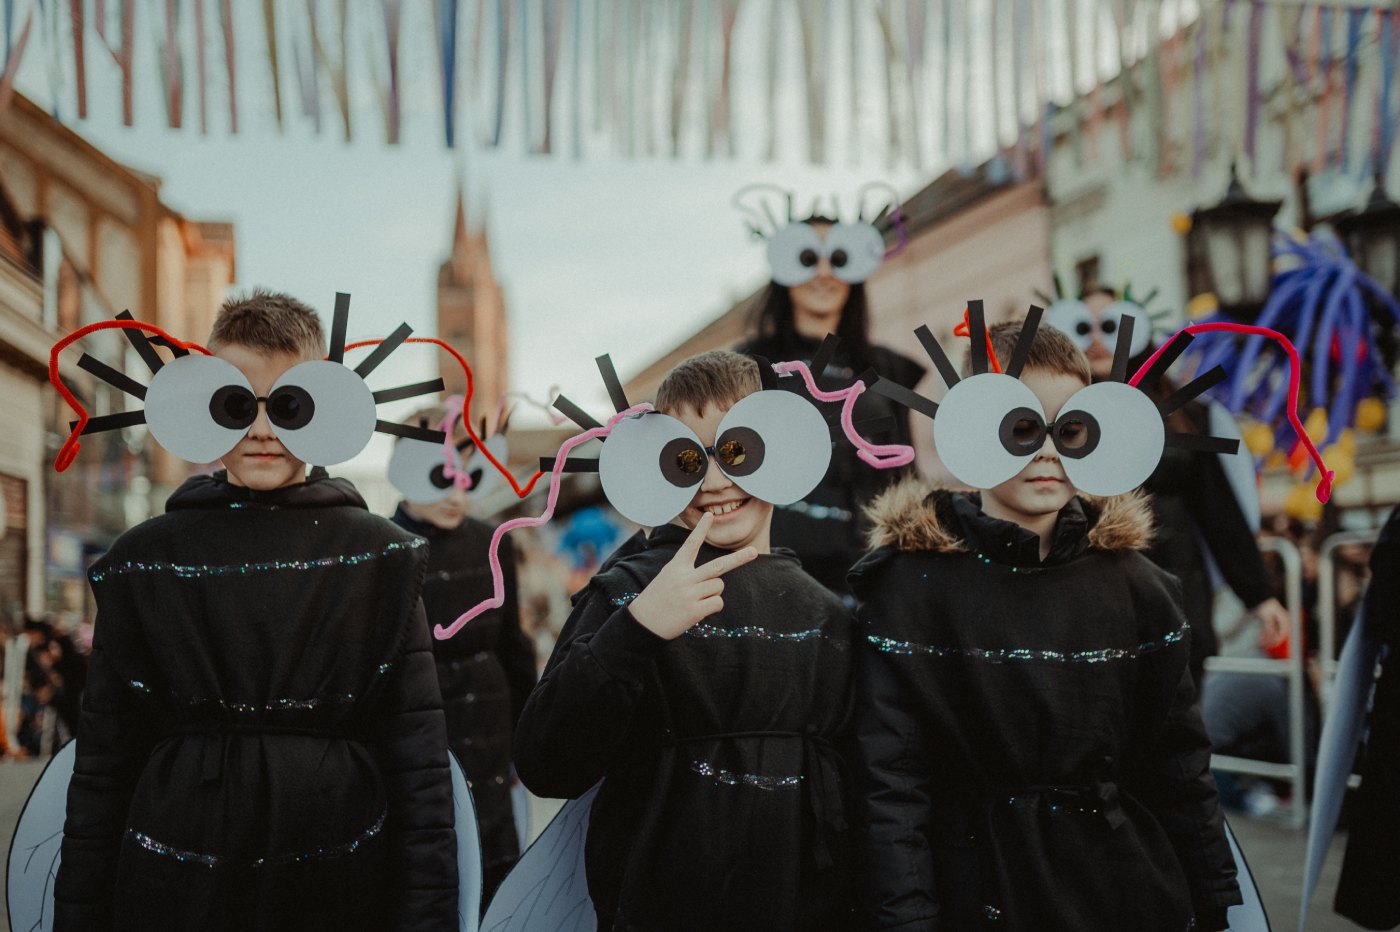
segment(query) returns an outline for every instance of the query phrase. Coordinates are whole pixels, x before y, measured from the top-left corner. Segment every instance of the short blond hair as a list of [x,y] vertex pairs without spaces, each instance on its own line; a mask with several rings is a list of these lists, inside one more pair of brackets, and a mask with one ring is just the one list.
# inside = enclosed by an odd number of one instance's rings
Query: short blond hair
[[683,407],[690,407],[700,415],[711,403],[722,408],[730,407],[742,398],[761,390],[762,384],[757,363],[751,358],[729,350],[713,350],[687,358],[670,371],[658,387],[655,404],[656,411],[672,414]]
[[[1059,330],[1042,322],[1036,331],[1023,367],[1023,371],[1034,369],[1070,376],[1087,385],[1092,382],[1092,373],[1086,356],[1070,338]],[[1004,368],[1011,361],[1025,321],[1018,319],[993,325],[989,330],[993,352]],[[970,352],[962,367],[962,376],[971,375]]]
[[289,353],[312,359],[323,358],[326,354],[326,341],[321,322],[315,310],[288,294],[257,288],[246,295],[229,297],[222,305],[216,317],[208,340],[209,348],[215,351],[224,346],[237,345],[266,353]]

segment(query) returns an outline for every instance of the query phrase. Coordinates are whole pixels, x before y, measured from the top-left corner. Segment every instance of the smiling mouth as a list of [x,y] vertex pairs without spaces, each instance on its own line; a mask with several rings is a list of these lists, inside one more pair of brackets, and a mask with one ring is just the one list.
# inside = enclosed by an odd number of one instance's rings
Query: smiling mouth
[[1059,484],[1065,481],[1057,477],[1047,476],[1029,478],[1027,481],[1034,484],[1051,483]]
[[701,512],[707,512],[718,518],[724,516],[731,514],[746,505],[751,499],[745,498],[739,500],[717,503],[702,506],[698,507]]

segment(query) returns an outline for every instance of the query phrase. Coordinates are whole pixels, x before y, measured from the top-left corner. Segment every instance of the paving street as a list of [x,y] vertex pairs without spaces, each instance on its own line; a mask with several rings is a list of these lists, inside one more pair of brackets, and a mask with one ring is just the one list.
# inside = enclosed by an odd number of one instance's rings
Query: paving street
[[[1304,833],[1271,820],[1255,820],[1236,817],[1231,824],[1252,868],[1275,932],[1292,932],[1300,898],[1304,856]],[[30,789],[42,770],[42,763],[26,761],[0,763],[0,835],[8,852],[10,837]],[[1359,928],[1331,912],[1331,903],[1340,866],[1342,846],[1339,839],[1333,846],[1323,872],[1321,886],[1307,926],[1307,932],[1347,932]],[[553,801],[535,799],[532,803],[532,828],[538,833],[545,818],[558,808]],[[8,914],[0,903],[0,917],[4,917],[4,928],[9,929]]]

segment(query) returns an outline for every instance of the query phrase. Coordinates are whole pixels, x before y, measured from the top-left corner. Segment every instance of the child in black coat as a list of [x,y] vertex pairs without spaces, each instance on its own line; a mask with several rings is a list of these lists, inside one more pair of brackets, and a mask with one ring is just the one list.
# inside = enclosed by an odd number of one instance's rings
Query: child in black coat
[[[271,419],[335,438],[337,397],[312,385],[278,384],[291,367],[324,356],[324,338],[315,312],[287,296],[259,292],[224,304],[210,338],[216,358],[193,356],[175,362],[196,376],[176,405],[188,404],[184,436],[214,435],[234,422],[222,472],[190,479],[169,499],[166,512],[125,533],[89,573],[99,613],[56,885],[56,929],[433,930],[456,928],[457,886],[452,803],[443,715],[419,590],[427,555],[424,541],[369,513],[353,485],[307,467],[280,439]],[[162,422],[152,387],[145,397],[153,432]]]
[[[1225,929],[1227,907],[1241,901],[1209,765],[1210,751],[1188,670],[1189,638],[1178,583],[1139,552],[1150,542],[1150,509],[1136,493],[1100,499],[1079,493],[1071,477],[1115,468],[1133,457],[1115,435],[1132,427],[1115,405],[1080,393],[1091,380],[1084,356],[1060,332],[1042,327],[1021,357],[1016,323],[991,330],[996,358],[1024,363],[1017,386],[1010,376],[981,372],[952,389],[935,416],[960,425],[958,433],[938,434],[940,454],[958,479],[983,491],[955,492],[908,480],[875,502],[871,553],[851,571],[863,625],[857,672],[858,736],[864,771],[866,885],[870,917],[880,929],[1186,932]],[[969,418],[967,405],[980,390],[985,411]]]
[[[580,594],[540,683],[528,701],[516,733],[516,767],[528,788],[544,796],[576,797],[603,780],[591,816],[586,849],[588,884],[601,930],[764,930],[838,930],[852,927],[849,887],[852,866],[845,855],[844,766],[838,747],[849,715],[851,618],[838,598],[806,574],[792,553],[768,547],[772,504],[744,491],[764,467],[782,469],[782,452],[768,427],[719,429],[737,402],[760,391],[758,367],[746,357],[720,350],[691,358],[669,373],[657,393],[657,414],[642,414],[639,424],[664,424],[646,453],[640,443],[626,447],[633,455],[649,457],[651,481],[695,488],[676,523],[663,523],[607,565]],[[607,447],[633,443],[615,431]]]

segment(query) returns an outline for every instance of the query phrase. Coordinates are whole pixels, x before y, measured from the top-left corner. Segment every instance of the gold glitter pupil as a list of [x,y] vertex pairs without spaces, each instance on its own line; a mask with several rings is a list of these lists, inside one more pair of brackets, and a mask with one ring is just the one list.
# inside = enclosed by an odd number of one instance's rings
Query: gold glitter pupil
[[746,449],[740,441],[731,439],[721,444],[717,452],[722,462],[730,466],[736,466],[742,464],[746,458]]
[[686,448],[677,453],[676,460],[678,468],[685,474],[694,475],[702,470],[704,456],[701,450],[693,448]]

